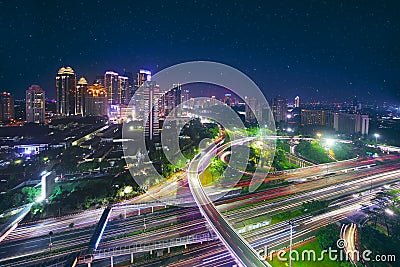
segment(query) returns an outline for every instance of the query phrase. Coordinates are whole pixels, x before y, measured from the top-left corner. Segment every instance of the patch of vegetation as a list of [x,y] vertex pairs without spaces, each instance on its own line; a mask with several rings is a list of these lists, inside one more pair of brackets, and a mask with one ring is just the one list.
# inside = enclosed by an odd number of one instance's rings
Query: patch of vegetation
[[312,142],[302,140],[296,147],[296,152],[302,157],[314,163],[319,164],[325,163],[332,162],[332,159],[329,158],[328,153],[317,141],[310,141]]
[[0,195],[0,213],[2,213],[7,210],[13,208],[21,206],[25,204],[28,204],[35,201],[39,197],[41,190],[33,187],[23,187],[23,188],[19,190],[17,189]]

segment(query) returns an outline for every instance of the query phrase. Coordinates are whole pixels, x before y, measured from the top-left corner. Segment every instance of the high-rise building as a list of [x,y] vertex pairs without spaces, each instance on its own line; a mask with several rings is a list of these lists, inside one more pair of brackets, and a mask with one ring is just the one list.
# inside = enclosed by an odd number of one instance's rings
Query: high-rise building
[[11,93],[7,92],[4,92],[0,93],[0,121],[8,121],[14,119],[15,114],[14,109],[14,98]]
[[119,77],[118,73],[111,71],[107,71],[104,76],[104,86],[107,92],[108,104],[111,105],[117,105],[121,104],[121,94],[120,85],[118,77]]
[[286,99],[280,97],[276,97],[273,102],[273,111],[274,119],[276,123],[286,123],[287,119],[287,103]]
[[248,123],[253,124],[258,123],[257,118],[262,120],[262,116],[263,110],[262,112],[262,107],[259,100],[253,97],[245,97],[244,101],[245,100],[247,104],[245,106],[245,121]]
[[136,88],[136,82],[134,76],[132,72],[129,72],[125,71],[123,76],[127,77],[128,79],[127,100],[127,104],[129,104],[135,92]]
[[136,85],[137,89],[144,84],[145,81],[151,81],[151,71],[142,69],[140,69],[138,74],[137,75],[137,83]]
[[89,86],[86,91],[85,98],[85,112],[84,112],[86,116],[104,116],[108,115],[108,102],[107,93],[106,89],[102,86],[98,84],[94,84],[94,85]]
[[182,96],[182,88],[181,84],[177,83],[179,84],[173,84],[173,85],[172,89],[171,89],[162,96],[161,101],[160,112],[162,117],[165,117],[169,115],[177,116],[181,115],[176,112],[173,112],[176,114],[170,114],[172,110],[176,107],[181,104]]
[[145,129],[145,136],[151,140],[159,136],[159,103],[160,105],[162,95],[161,95],[159,87],[155,81],[150,81],[146,80],[148,81],[144,81],[143,85],[137,93],[136,91],[134,98],[135,104],[135,108],[133,112],[133,119],[135,120],[142,121]]
[[76,115],[76,98],[77,100],[76,91],[76,75],[71,67],[63,67],[59,69],[59,70],[56,76],[56,99],[57,115],[63,116]]
[[189,106],[189,102],[185,102],[190,100],[190,93],[188,89],[183,89],[181,93],[181,103],[183,103],[183,108],[188,108]]
[[121,98],[120,103],[125,105],[129,104],[130,99],[129,82],[129,78],[125,76],[118,76],[119,86],[121,94]]
[[84,113],[85,109],[85,98],[86,92],[88,88],[88,84],[85,78],[83,77],[81,77],[78,82],[77,84],[76,101],[76,114],[85,115],[87,115]]
[[300,100],[299,96],[296,96],[295,99],[294,104],[294,108],[299,108],[300,106]]
[[342,113],[335,113],[334,116],[334,130],[340,133],[352,135],[353,134],[359,133],[363,135],[368,135],[369,131],[369,116],[367,115],[356,114]]
[[334,120],[333,116],[333,112],[329,110],[310,110],[302,109],[301,112],[301,126],[322,126],[333,127]]
[[39,86],[37,85],[31,85],[26,92],[26,121],[29,123],[44,123],[45,121],[45,93],[43,89]]

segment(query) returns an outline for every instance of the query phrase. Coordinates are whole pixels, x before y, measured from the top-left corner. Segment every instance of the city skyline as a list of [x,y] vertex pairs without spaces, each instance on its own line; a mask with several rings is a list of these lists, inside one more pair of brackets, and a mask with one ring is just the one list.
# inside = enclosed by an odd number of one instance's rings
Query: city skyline
[[[7,38],[0,53],[0,71],[1,91],[10,91],[18,98],[22,97],[26,88],[31,84],[38,84],[53,97],[53,72],[63,65],[70,65],[78,73],[92,82],[98,74],[110,69],[116,71],[133,71],[141,66],[155,73],[168,66],[189,60],[210,60],[224,63],[240,69],[256,81],[267,97],[271,98],[279,92],[285,92],[288,97],[301,93],[304,99],[310,98],[342,100],[346,97],[357,95],[384,101],[399,102],[399,81],[396,74],[399,68],[398,53],[399,20],[396,14],[400,6],[396,3],[381,3],[378,8],[372,3],[312,3],[287,5],[257,2],[247,7],[237,1],[226,7],[211,2],[197,3],[147,3],[143,5],[128,4],[115,7],[105,1],[78,3],[57,3],[53,6],[31,3],[25,5],[0,2],[4,20],[9,23],[1,30]],[[110,19],[102,20],[93,14],[105,12]],[[19,24],[15,21],[31,19],[33,24]],[[193,21],[189,15],[194,9],[199,17]],[[152,10],[154,16],[145,16],[141,10]],[[64,31],[65,35],[58,35],[57,31]],[[229,23],[229,30],[223,26]],[[65,14],[59,16],[57,10]],[[327,14],[324,10],[332,10]]]

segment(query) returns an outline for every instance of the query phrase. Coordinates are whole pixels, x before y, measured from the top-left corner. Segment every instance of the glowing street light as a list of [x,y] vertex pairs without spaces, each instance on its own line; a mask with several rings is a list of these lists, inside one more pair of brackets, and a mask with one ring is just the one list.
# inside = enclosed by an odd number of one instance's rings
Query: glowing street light
[[393,216],[394,214],[395,213],[391,210],[387,208],[386,210],[385,208],[385,211],[388,215]]
[[377,133],[374,134],[374,136],[377,144],[377,139],[381,136]]
[[335,143],[335,140],[333,139],[328,138],[327,140],[326,138],[326,144],[328,147],[332,147]]
[[318,138],[321,138],[322,136],[322,134],[320,133],[318,133],[316,134]]

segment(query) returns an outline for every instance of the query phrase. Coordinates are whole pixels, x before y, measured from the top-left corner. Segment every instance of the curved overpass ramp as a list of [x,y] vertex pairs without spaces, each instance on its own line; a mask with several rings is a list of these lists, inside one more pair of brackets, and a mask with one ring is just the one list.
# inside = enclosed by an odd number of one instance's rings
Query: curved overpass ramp
[[[189,165],[187,173],[189,187],[196,203],[200,210],[200,211],[219,238],[239,265],[245,267],[260,267],[271,266],[266,261],[262,261],[258,256],[257,252],[236,232],[220,213],[206,194],[202,186],[198,175],[210,164],[210,161],[216,152],[217,146],[214,144],[196,157]],[[238,144],[249,141],[253,138],[245,138],[245,139],[233,141],[231,145]]]

